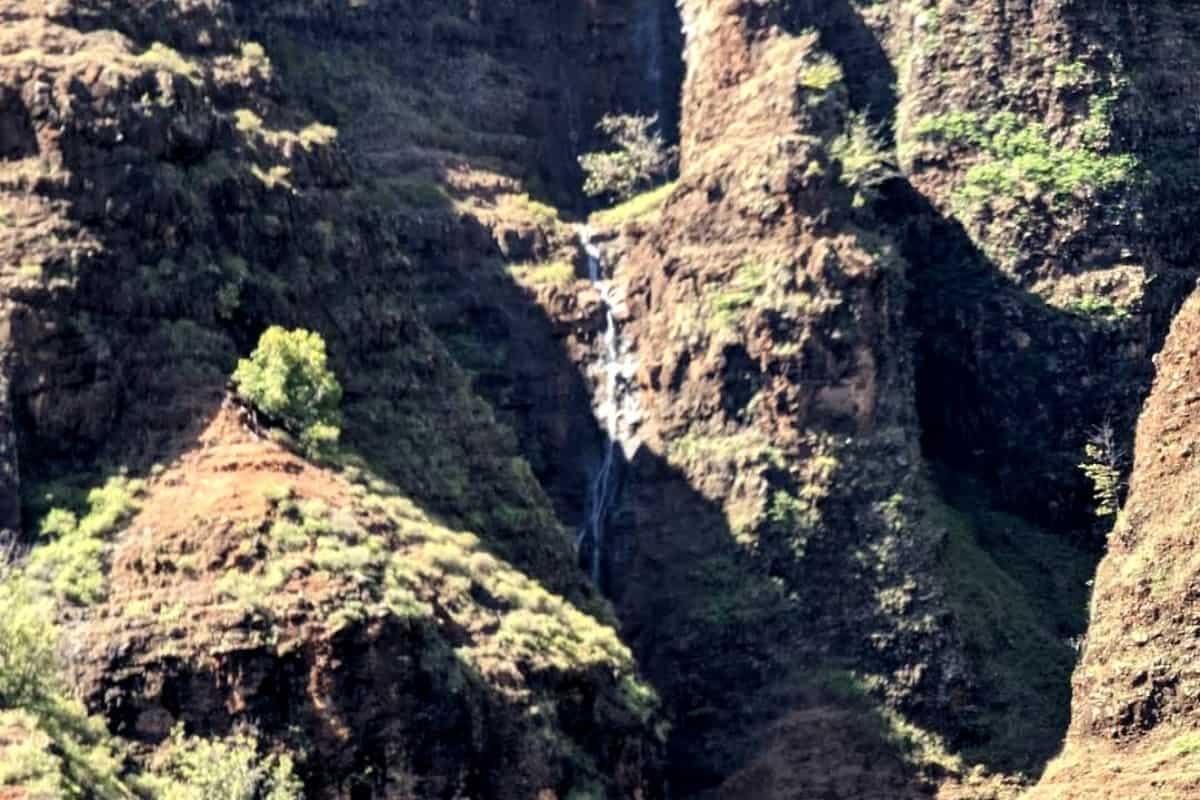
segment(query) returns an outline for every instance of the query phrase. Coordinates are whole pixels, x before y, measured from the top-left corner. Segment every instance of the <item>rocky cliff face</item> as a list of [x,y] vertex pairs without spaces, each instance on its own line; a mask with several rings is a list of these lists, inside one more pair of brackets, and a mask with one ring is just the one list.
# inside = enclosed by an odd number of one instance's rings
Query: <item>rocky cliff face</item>
[[921,331],[919,361],[922,419],[927,447],[939,458],[986,477],[1007,505],[1058,527],[1086,525],[1086,487],[1070,469],[1090,431],[1109,424],[1124,432],[1124,449],[1149,382],[1148,362],[1195,276],[1186,221],[1195,194],[1184,188],[1197,163],[1187,147],[1191,123],[1177,112],[1197,90],[1179,64],[1194,51],[1194,34],[1173,3],[1150,3],[1118,10],[1081,2],[1022,7],[970,2],[946,9],[926,3],[875,9],[868,19],[892,57],[899,93],[893,118],[898,157],[918,199],[901,205],[910,212],[929,203],[948,224],[932,236],[917,231],[915,246],[925,251],[914,270],[914,321]]
[[[96,544],[101,584],[59,604],[74,687],[123,747],[122,770],[153,763],[173,725],[210,737],[253,723],[270,748],[295,752],[310,797],[1014,797],[1037,778],[1067,725],[1075,648],[1101,527],[1079,461],[1097,430],[1111,430],[1109,460],[1119,470],[1162,337],[1194,278],[1196,36],[1183,3],[832,2],[476,0],[331,2],[28,0],[0,13],[0,265],[4,406],[0,410],[0,528],[44,555],[67,510],[84,515],[92,486],[138,486],[128,514]],[[1047,797],[1194,791],[1188,726],[1186,508],[1190,303],[1179,316],[1139,431],[1135,480],[1100,573],[1067,750],[1034,794]],[[343,458],[319,466],[270,437],[226,394],[229,372],[269,323],[320,331],[346,390]],[[583,221],[577,155],[601,145],[593,123],[608,111],[655,113],[682,151],[677,181],[591,220],[610,284],[593,287],[572,221]],[[616,391],[625,414],[596,587],[578,565],[592,556],[581,530],[609,444],[597,415]],[[0,747],[52,751],[33,717],[0,718]],[[610,381],[605,334],[616,331],[623,369]]]
[[[508,10],[440,7],[437,16],[398,3],[349,8],[240,4],[28,3],[7,8],[3,34],[3,249],[8,401],[18,446],[7,449],[7,524],[16,525],[17,490],[27,498],[26,528],[35,533],[47,508],[71,497],[61,486],[96,485],[102,469],[152,477],[134,526],[102,547],[105,603],[63,606],[77,688],[140,759],[178,722],[197,735],[222,735],[241,723],[255,724],[271,745],[295,750],[312,796],[565,796],[578,791],[637,797],[658,792],[654,696],[638,683],[630,656],[612,632],[610,614],[574,567],[569,540],[507,429],[477,395],[413,303],[420,272],[492,258],[500,250],[488,226],[452,207],[468,190],[441,175],[453,169],[495,188],[512,164],[545,164],[544,181],[573,167],[563,130],[549,125],[569,96],[539,97],[536,71],[569,64],[602,76],[602,67],[566,60],[566,47],[587,44],[584,15],[565,21],[562,37]],[[345,438],[357,464],[341,474],[308,466],[278,447],[255,441],[222,399],[229,370],[267,323],[307,326],[323,333],[346,391]],[[460,119],[435,120],[429,109],[462,83],[474,87]],[[402,76],[421,67],[402,43],[426,43],[425,56],[444,70],[415,85]],[[271,538],[288,521],[310,529],[288,545]],[[477,633],[491,642],[475,664],[460,660]],[[264,499],[296,480],[285,509]],[[509,89],[500,95],[472,85],[473,75]],[[320,88],[345,106],[308,104]],[[498,156],[485,171],[470,172],[471,159]],[[430,554],[402,556],[407,536]],[[594,95],[614,104],[612,91],[595,78]],[[353,475],[373,475],[370,489],[352,487]],[[335,88],[354,79],[360,93],[339,95]],[[628,716],[607,734],[609,713]],[[403,132],[382,141],[380,124]],[[404,496],[407,510],[383,511]]]
[[1137,796],[1188,797],[1200,790],[1195,767],[1195,676],[1192,668],[1195,618],[1192,594],[1196,576],[1193,551],[1192,488],[1195,477],[1192,407],[1196,396],[1197,297],[1190,298],[1176,318],[1162,352],[1154,359],[1159,373],[1138,425],[1135,463],[1128,502],[1109,538],[1109,549],[1097,573],[1086,647],[1074,680],[1072,724],[1064,752],[1052,763],[1033,797],[1057,798]]

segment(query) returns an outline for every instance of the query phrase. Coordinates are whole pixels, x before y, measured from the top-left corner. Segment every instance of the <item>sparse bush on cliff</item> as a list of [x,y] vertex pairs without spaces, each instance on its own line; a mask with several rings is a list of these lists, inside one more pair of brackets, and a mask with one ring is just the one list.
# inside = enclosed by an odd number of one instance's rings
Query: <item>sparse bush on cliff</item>
[[208,740],[185,736],[180,726],[173,730],[156,777],[147,779],[146,783],[160,800],[295,800],[302,797],[302,784],[296,776],[291,757],[287,755],[260,756],[257,738],[246,732],[239,732],[224,739]]
[[[84,503],[55,495],[50,498],[54,504],[40,521],[39,533],[43,542],[33,550],[24,573],[43,591],[59,600],[79,605],[88,605],[102,601],[107,592],[104,562],[105,541],[116,533],[130,520],[137,509],[144,486],[143,482],[115,475],[102,485],[87,492]],[[67,499],[67,507],[56,504]]]
[[1116,440],[1115,432],[1112,425],[1105,423],[1091,432],[1084,448],[1086,461],[1078,465],[1080,469],[1092,483],[1095,503],[1095,514],[1100,517],[1115,516],[1120,508],[1120,497],[1122,489],[1121,472],[1120,467],[1124,457],[1123,451]]
[[240,397],[271,420],[281,425],[299,438],[302,445],[310,454],[316,454],[335,444],[340,434],[340,408],[342,389],[336,377],[328,366],[325,342],[319,334],[299,329],[289,331],[273,325],[263,333],[256,348],[249,358],[240,360],[232,378]]
[[667,144],[660,133],[654,132],[658,122],[657,116],[605,115],[598,124],[598,129],[607,135],[615,146],[616,150],[587,153],[578,159],[586,175],[583,191],[590,196],[610,195],[624,201],[652,185],[655,181],[667,178],[677,159],[677,149]]
[[135,796],[127,782],[122,762],[102,722],[88,717],[82,705],[66,697],[58,653],[59,631],[54,621],[53,601],[17,571],[0,574],[0,796],[7,797],[6,788],[16,787],[16,796],[34,798],[88,798],[94,800],[126,800]]
[[4,580],[0,575],[0,607],[4,610],[0,617],[0,708],[24,707],[36,702],[56,687],[54,682],[58,673],[57,637],[53,624],[53,610],[48,599],[33,597],[26,582],[11,578]]
[[899,174],[891,154],[883,144],[880,132],[868,122],[864,115],[854,114],[848,119],[844,132],[831,143],[831,153],[841,166],[841,181],[854,192],[853,204],[858,207],[876,199],[882,185]]

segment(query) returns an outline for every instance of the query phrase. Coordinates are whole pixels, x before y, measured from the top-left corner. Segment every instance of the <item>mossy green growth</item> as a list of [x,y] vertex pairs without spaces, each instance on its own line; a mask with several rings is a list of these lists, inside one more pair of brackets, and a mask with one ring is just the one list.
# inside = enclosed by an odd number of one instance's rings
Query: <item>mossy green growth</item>
[[1194,732],[1189,732],[1180,735],[1172,740],[1168,749],[1171,754],[1177,757],[1191,757],[1200,754],[1200,733]]
[[1045,198],[1052,205],[1061,205],[1076,195],[1114,190],[1133,182],[1139,173],[1139,160],[1131,154],[1108,154],[1099,151],[1099,126],[1107,124],[1102,118],[1108,106],[1096,104],[1083,129],[1084,146],[1069,146],[1053,140],[1044,124],[1027,120],[1014,112],[1000,112],[986,119],[969,112],[953,112],[920,120],[914,128],[914,134],[919,140],[971,146],[981,150],[986,157],[968,169],[957,196],[969,209],[976,209],[998,198],[1022,200],[1032,191]]
[[739,265],[727,283],[712,289],[706,293],[706,298],[711,314],[709,326],[711,331],[734,329],[740,320],[760,296],[771,278],[772,269],[769,265],[751,261],[746,261]]
[[383,184],[390,194],[400,205],[415,208],[431,208],[449,206],[452,201],[450,197],[441,185],[431,180],[421,180],[417,178],[398,178],[385,180]]
[[300,438],[301,444],[311,456],[326,452],[335,444],[340,434],[341,385],[329,367],[324,340],[321,335],[301,329],[289,330],[273,325],[263,333],[256,348],[249,358],[240,360],[232,378],[239,395],[250,405]]
[[528,286],[566,286],[574,282],[577,278],[574,266],[566,261],[556,261],[545,263],[525,263],[511,265],[508,269],[509,273],[518,283]]
[[599,227],[613,227],[633,222],[650,220],[659,213],[677,187],[677,182],[673,181],[636,195],[628,200],[610,208],[595,212],[590,218],[590,224]]
[[80,605],[89,605],[103,600],[106,594],[104,556],[106,541],[131,518],[137,509],[145,485],[142,481],[116,476],[86,494],[85,510],[61,506],[51,507],[42,518],[39,528],[41,541],[33,550],[24,572],[36,584],[43,587],[58,600]]
[[1110,298],[1094,294],[1087,294],[1068,304],[1069,310],[1090,317],[1113,321],[1123,320],[1130,316],[1129,309],[1119,305]]

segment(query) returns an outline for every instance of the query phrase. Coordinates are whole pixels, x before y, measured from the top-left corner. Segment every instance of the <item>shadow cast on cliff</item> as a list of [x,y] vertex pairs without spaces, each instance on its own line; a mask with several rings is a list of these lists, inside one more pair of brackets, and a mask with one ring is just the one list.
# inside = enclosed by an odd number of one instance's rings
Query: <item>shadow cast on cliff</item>
[[[62,167],[31,190],[62,210],[63,221],[90,235],[86,255],[54,253],[44,276],[13,293],[9,365],[20,462],[26,489],[76,474],[96,474],[98,463],[126,470],[131,477],[155,474],[182,455],[204,447],[203,436],[226,397],[228,376],[268,324],[302,327],[322,333],[329,345],[330,363],[345,385],[345,435],[355,445],[380,445],[382,471],[418,504],[452,516],[459,501],[492,516],[454,520],[475,526],[497,555],[520,549],[523,559],[513,559],[535,578],[595,611],[595,593],[573,571],[555,581],[560,568],[556,526],[521,515],[542,502],[521,493],[531,484],[522,472],[513,438],[498,426],[465,387],[465,379],[416,312],[412,287],[419,269],[455,231],[451,209],[410,210],[389,219],[345,195],[349,182],[335,157],[329,163],[297,161],[290,182],[270,181],[266,164],[234,129],[232,116],[241,97],[200,100],[200,87],[175,76],[183,96],[178,106],[149,103],[143,112],[140,86],[106,87],[105,107],[128,115],[111,121],[128,139],[98,140],[65,131]],[[140,663],[124,689],[145,699],[165,690],[172,717],[196,723],[190,734],[226,733],[235,718],[228,677],[216,669],[155,687]],[[277,740],[289,741],[291,722],[329,723],[318,701],[297,690],[310,676],[276,652],[243,667],[270,680],[255,686],[262,722],[281,726],[261,732]],[[384,692],[412,688],[413,719],[428,723],[407,731],[453,761],[453,747],[428,736],[431,730],[472,743],[485,723],[477,719],[439,726],[435,708],[420,709],[428,695],[427,675],[411,687],[388,685],[387,674],[351,676],[337,702],[349,710],[377,710]],[[395,754],[388,730],[360,730],[361,761],[348,766],[384,777]],[[94,706],[132,702],[108,722],[156,745],[168,731],[139,716],[136,702],[121,696],[98,699]],[[514,702],[502,689],[470,675],[490,723]],[[402,638],[388,644],[387,661],[415,658]],[[503,771],[512,763],[510,752],[485,753],[482,758]],[[72,86],[72,101],[85,108],[93,93],[81,83]],[[473,796],[486,796],[490,784],[483,773],[474,777]],[[172,655],[166,668],[186,673],[187,656]],[[317,121],[302,115],[294,120],[299,129]],[[378,796],[359,788],[349,796]],[[360,666],[368,671],[375,663],[365,658]]]

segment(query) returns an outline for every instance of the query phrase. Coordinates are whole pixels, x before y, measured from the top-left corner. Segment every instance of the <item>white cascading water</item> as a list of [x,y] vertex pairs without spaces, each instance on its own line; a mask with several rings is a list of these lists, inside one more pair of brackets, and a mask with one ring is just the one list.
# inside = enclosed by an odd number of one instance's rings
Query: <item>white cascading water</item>
[[579,225],[576,233],[587,257],[589,279],[599,292],[605,315],[605,324],[598,367],[600,372],[595,402],[597,416],[606,438],[603,457],[590,486],[586,523],[579,534],[578,547],[590,538],[591,548],[590,571],[593,582],[601,585],[607,519],[617,492],[618,473],[618,447],[623,455],[627,455],[631,428],[636,420],[635,399],[627,389],[635,370],[632,354],[624,353],[615,309],[620,302],[612,285],[604,276],[604,258],[587,225]]

